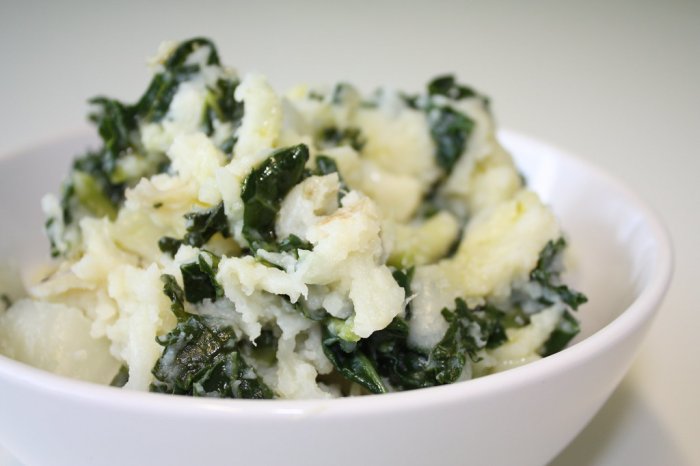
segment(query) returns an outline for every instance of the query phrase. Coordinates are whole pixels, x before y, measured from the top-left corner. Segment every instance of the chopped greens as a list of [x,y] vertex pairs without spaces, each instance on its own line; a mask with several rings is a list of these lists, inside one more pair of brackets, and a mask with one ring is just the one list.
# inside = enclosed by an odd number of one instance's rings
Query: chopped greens
[[185,225],[187,232],[182,240],[167,236],[162,237],[158,242],[158,246],[161,252],[167,253],[174,256],[181,245],[184,244],[195,247],[203,247],[216,233],[220,233],[224,238],[231,237],[228,221],[225,214],[223,202],[219,204],[209,209],[195,211],[185,214]]
[[310,242],[300,239],[297,235],[290,234],[288,237],[280,241],[277,245],[277,249],[281,252],[292,252],[298,260],[299,255],[298,250],[312,250],[313,246]]
[[235,131],[240,127],[244,112],[244,102],[235,100],[235,91],[240,81],[233,79],[218,79],[215,87],[211,88],[204,112],[204,124],[207,135],[211,136],[215,132],[216,128],[214,122],[217,121],[231,124],[231,129],[232,135],[223,141],[219,148],[226,154],[230,156],[237,141]]
[[564,238],[560,238],[556,241],[549,241],[541,253],[536,268],[530,273],[530,278],[541,285],[546,292],[541,299],[544,304],[554,304],[557,297],[571,308],[577,310],[579,306],[587,302],[587,297],[581,293],[571,289],[568,286],[561,284],[560,274],[562,270],[561,255],[566,246],[566,242]]
[[[562,255],[567,243],[563,237],[555,241],[549,241],[541,253],[536,268],[530,273],[530,279],[540,285],[543,291],[538,301],[541,306],[548,306],[560,301],[572,309],[577,310],[579,306],[587,302],[587,296],[561,283],[560,275],[563,269]],[[547,356],[555,353],[565,348],[568,344],[580,331],[580,327],[576,319],[569,310],[566,310],[554,331],[540,350],[541,356]]]
[[188,58],[201,47],[209,47],[209,53],[206,61],[206,65],[220,65],[217,49],[210,40],[203,38],[194,38],[183,42],[170,54],[163,64],[163,71],[155,75],[145,93],[134,106],[134,111],[146,122],[157,122],[163,119],[167,113],[173,98],[178,89],[179,84],[190,79],[195,74],[200,71],[200,66],[195,63],[189,63]]
[[111,381],[110,386],[116,387],[120,388],[125,386],[129,379],[129,370],[126,365],[122,365],[117,373]]
[[386,386],[378,384],[376,374],[389,381],[394,388],[405,390],[452,383],[460,378],[469,357],[474,361],[478,360],[478,352],[486,348],[494,348],[508,340],[501,322],[506,313],[490,306],[481,306],[471,310],[462,299],[457,299],[454,311],[444,309],[442,313],[449,326],[441,341],[430,351],[411,347],[408,342],[408,323],[398,316],[385,328],[358,342],[349,342],[341,338],[337,333],[338,324],[325,324],[324,329],[324,351],[339,372],[346,378],[362,385],[373,393],[384,393]]
[[166,253],[173,257],[174,257],[180,247],[183,243],[183,241],[172,237],[165,236],[160,238],[158,242],[158,246],[162,253]]
[[349,146],[359,152],[361,151],[365,144],[365,141],[359,128],[350,127],[342,129],[335,127],[327,127],[322,130],[319,137],[320,147],[324,149],[341,146]]
[[488,99],[476,93],[472,88],[457,83],[454,77],[450,75],[446,75],[435,78],[427,86],[428,99],[424,99],[417,96],[403,95],[403,99],[409,107],[422,110],[426,113],[432,139],[436,147],[435,155],[438,166],[442,168],[445,175],[449,175],[457,162],[467,149],[469,139],[474,129],[475,123],[469,116],[457,110],[453,106],[434,98],[437,96],[457,100],[473,97],[480,97],[488,106]]
[[[479,124],[480,137],[496,141],[487,98],[451,75],[436,76],[419,96],[379,91],[366,99],[350,84],[338,83],[331,92],[294,91],[286,98],[276,95],[264,78],[247,78],[243,88],[235,72],[222,66],[215,46],[209,39],[198,37],[164,48],[147,89],[134,104],[102,96],[92,98],[89,117],[101,139],[100,146],[75,159],[59,200],[48,196],[42,204],[47,213],[46,227],[53,256],[65,255],[58,270],[76,271],[67,280],[60,272],[46,278],[50,302],[61,302],[64,291],[89,289],[113,299],[117,313],[128,312],[121,299],[138,299],[155,308],[163,297],[141,291],[144,270],[181,271],[160,276],[176,325],[169,331],[161,329],[169,319],[140,319],[141,328],[107,334],[113,345],[124,347],[106,373],[107,380],[122,365],[111,384],[172,394],[227,398],[320,397],[337,391],[383,393],[448,384],[562,350],[581,329],[574,313],[588,298],[562,283],[564,238],[546,243],[533,270],[524,276],[488,272],[510,265],[520,243],[502,240],[489,222],[469,222],[480,213],[515,199],[507,182],[518,174],[497,143],[480,155],[480,164],[460,166],[473,147],[472,138]],[[551,226],[548,215],[529,215],[532,203],[520,202],[526,229],[515,229],[527,245]],[[154,366],[144,368],[132,331],[154,336],[163,351]],[[478,239],[489,254],[465,268],[456,255],[465,234]],[[291,191],[308,177],[332,175],[331,185],[312,179],[304,184],[303,198],[287,201],[304,205],[278,224],[280,208]],[[542,336],[541,322],[548,322],[560,318],[551,334]],[[327,206],[329,186],[337,190],[338,205]],[[0,312],[12,305],[8,296],[0,293]],[[485,287],[464,286],[485,278]],[[465,273],[459,280],[451,280],[450,273]],[[217,275],[220,266],[232,273]]]
[[457,83],[453,75],[444,75],[435,78],[429,83],[427,87],[429,95],[442,95],[453,100],[460,100],[466,98],[477,97],[479,94],[470,87]]
[[449,106],[436,106],[428,109],[428,120],[430,125],[432,138],[436,145],[436,159],[438,164],[446,173],[450,173],[459,159],[466,149],[468,140],[474,127],[474,122],[464,114],[456,110]]
[[309,156],[308,148],[301,144],[296,146],[281,149],[274,152],[245,179],[241,193],[241,197],[244,203],[244,215],[243,236],[248,242],[252,251],[259,249],[274,250],[276,238],[274,227],[276,219],[282,200],[291,189],[304,178],[304,168]]
[[323,335],[323,350],[325,355],[332,363],[338,372],[345,378],[361,385],[373,393],[385,393],[388,391],[373,363],[362,351],[358,349],[356,344],[350,344],[338,336],[335,319],[331,319],[322,327]]
[[238,341],[232,328],[213,318],[185,313],[183,299],[184,293],[173,276],[163,275],[164,292],[171,299],[173,311],[178,319],[178,324],[171,332],[157,339],[158,343],[165,347],[163,353],[152,370],[155,380],[151,385],[150,390],[155,392],[184,395],[226,398],[272,398],[273,394],[269,387],[262,381],[253,368],[242,356],[238,348]]
[[318,176],[324,176],[333,173],[337,173],[339,180],[339,185],[338,202],[340,203],[343,197],[349,190],[338,169],[336,161],[331,157],[324,155],[317,155],[315,160],[316,168],[312,174]]
[[[68,227],[85,214],[113,219],[124,200],[125,190],[143,177],[148,177],[168,169],[169,163],[164,153],[145,149],[141,139],[141,128],[143,124],[159,122],[165,118],[180,84],[191,79],[202,70],[200,64],[190,58],[202,48],[209,49],[204,60],[205,65],[220,65],[218,53],[212,42],[204,38],[195,38],[180,43],[163,62],[161,71],[155,74],[147,89],[135,104],[127,104],[101,95],[90,100],[93,110],[88,117],[97,127],[102,143],[102,148],[88,152],[74,161],[72,173],[64,184],[61,197],[62,223]],[[242,103],[235,100],[233,96],[239,80],[232,78],[221,78],[209,90],[209,95],[203,113],[203,126],[209,136],[215,129],[214,121],[231,124],[229,130],[231,134],[219,147],[227,154],[231,154],[235,141],[234,132],[240,125],[244,109]],[[58,247],[59,240],[49,235],[52,246],[52,256],[68,253]],[[47,232],[53,226],[47,222]]]
[[184,238],[185,244],[196,247],[201,247],[216,233],[221,233],[225,238],[230,236],[228,221],[224,211],[224,204],[221,202],[216,206],[206,210],[192,212],[185,215],[186,223],[185,225],[187,232]]
[[[181,265],[180,269],[183,277],[185,299],[191,303],[198,303],[206,299],[214,301],[223,296],[223,289],[215,278],[218,260],[213,254],[203,251],[196,261]],[[209,257],[211,264],[207,261],[205,256]]]
[[323,155],[318,155],[315,161],[316,165],[316,169],[314,175],[320,176],[327,175],[333,173],[339,173],[337,165],[334,159],[330,157]]
[[565,311],[557,326],[543,346],[540,350],[541,356],[545,357],[563,350],[569,343],[580,331],[580,326],[577,320],[569,311]]
[[260,334],[253,344],[248,342],[244,349],[244,354],[269,365],[275,363],[277,359],[278,339],[273,330],[269,329],[262,329]]

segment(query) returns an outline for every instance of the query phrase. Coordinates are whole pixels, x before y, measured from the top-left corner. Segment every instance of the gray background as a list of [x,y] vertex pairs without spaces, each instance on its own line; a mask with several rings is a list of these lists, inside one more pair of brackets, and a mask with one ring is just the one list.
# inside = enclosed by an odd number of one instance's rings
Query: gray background
[[[124,0],[119,2],[0,2],[0,153],[18,150],[83,126],[87,98],[100,93],[134,101],[144,89],[150,76],[144,64],[161,40],[206,35],[214,39],[225,62],[242,71],[263,71],[280,90],[298,82],[330,83],[343,78],[368,91],[386,82],[413,92],[435,74],[451,71],[491,96],[500,125],[548,141],[591,160],[622,180],[662,214],[673,236],[676,252],[676,274],[670,293],[630,373],[586,430],[554,461],[553,465],[669,465],[700,464],[700,405],[698,394],[700,375],[697,341],[700,318],[695,281],[700,229],[700,152],[700,1],[551,1],[313,2],[169,2]],[[13,461],[0,451],[0,465]]]

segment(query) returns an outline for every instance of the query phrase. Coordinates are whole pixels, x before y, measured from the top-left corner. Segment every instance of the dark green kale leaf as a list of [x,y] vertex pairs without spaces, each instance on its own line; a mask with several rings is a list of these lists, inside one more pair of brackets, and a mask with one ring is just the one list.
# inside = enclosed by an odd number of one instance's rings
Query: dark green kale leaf
[[122,365],[119,370],[110,383],[110,386],[120,388],[125,386],[129,379],[129,371],[128,366]]
[[171,302],[171,310],[175,316],[179,321],[186,320],[187,316],[184,306],[184,292],[173,275],[163,274],[160,278],[164,285],[163,292]]
[[[114,218],[124,199],[125,190],[144,176],[151,176],[167,169],[167,159],[163,153],[146,151],[142,146],[139,123],[159,121],[167,114],[172,100],[180,84],[200,71],[200,65],[188,63],[189,56],[201,47],[209,47],[207,63],[218,65],[219,61],[216,49],[209,39],[196,38],[182,42],[165,61],[163,70],[154,76],[146,91],[135,104],[127,104],[101,95],[90,100],[93,108],[89,118],[97,127],[103,146],[76,159],[70,176],[64,184],[61,198],[63,224],[68,226],[84,214]],[[230,84],[222,84],[224,89],[216,102],[224,118],[237,116],[243,109],[230,110]],[[138,173],[129,173],[119,165],[126,156],[138,157],[146,161]],[[52,254],[57,255],[68,251],[58,251],[56,238],[50,238],[52,242]]]
[[278,338],[273,330],[268,328],[264,328],[254,343],[247,342],[245,346],[245,354],[265,363],[271,365],[277,361]]
[[232,127],[232,135],[221,144],[220,148],[226,155],[231,155],[237,139],[234,132],[240,127],[244,113],[244,102],[235,100],[235,91],[240,82],[235,79],[219,79],[214,87],[209,90],[210,91],[204,113],[204,125],[207,135],[211,136],[215,131],[214,120],[224,123],[231,123]]
[[338,202],[340,203],[345,194],[349,193],[349,188],[343,179],[338,168],[335,160],[329,156],[323,155],[317,155],[315,160],[316,168],[311,174],[317,176],[324,176],[333,173],[338,173],[339,185]]
[[[203,251],[196,261],[181,265],[180,269],[182,274],[184,287],[184,296],[187,301],[191,303],[198,303],[206,299],[215,300],[222,297],[224,293],[222,287],[215,278],[218,265],[218,258],[213,254]],[[205,258],[205,254],[208,255],[213,265],[210,265]]]
[[171,70],[180,68],[186,64],[186,62],[190,55],[202,47],[209,47],[209,53],[206,62],[207,65],[220,65],[220,61],[216,47],[210,39],[202,37],[195,37],[182,42],[178,46],[169,56],[164,64],[165,68]]
[[166,253],[173,257],[174,257],[180,247],[183,243],[183,241],[179,239],[167,236],[165,236],[160,238],[158,242],[158,246],[161,252]]
[[225,213],[223,201],[217,205],[206,210],[191,212],[185,215],[185,225],[187,232],[184,238],[185,244],[196,247],[202,247],[215,233],[221,233],[223,237],[230,237],[230,233],[228,221]]
[[[549,306],[561,301],[573,310],[577,310],[579,306],[587,302],[587,298],[584,294],[572,289],[561,283],[560,275],[563,269],[562,262],[562,256],[566,246],[566,240],[562,237],[555,241],[549,241],[540,254],[537,265],[530,275],[531,280],[541,285],[543,291],[538,300],[539,304],[544,307]],[[555,329],[539,351],[542,356],[547,356],[562,350],[581,331],[577,320],[567,309]]]
[[441,95],[454,100],[459,100],[466,98],[476,97],[480,95],[470,87],[457,83],[453,75],[445,75],[434,78],[428,85],[428,94],[432,96],[435,95]]
[[171,332],[157,339],[158,343],[165,347],[163,353],[152,370],[155,380],[150,387],[150,391],[173,394],[227,398],[273,398],[273,393],[240,354],[237,338],[232,328],[214,319],[184,312],[184,294],[173,276],[163,275],[164,292],[171,299],[173,311],[178,319],[178,324]]
[[360,153],[366,142],[359,128],[350,127],[342,129],[335,127],[328,127],[321,130],[319,138],[319,144],[322,149],[332,148],[335,147],[348,145]]
[[114,219],[118,208],[124,198],[124,193],[129,181],[118,168],[118,162],[124,155],[137,152],[140,144],[137,135],[138,126],[135,113],[131,107],[115,100],[97,96],[89,102],[95,107],[88,118],[96,125],[104,146],[99,151],[91,151],[74,161],[70,177],[64,185],[62,193],[63,222],[67,225],[73,221],[74,211],[81,206],[91,214],[100,217],[107,216]]
[[303,180],[304,174],[304,168],[309,156],[308,148],[301,144],[296,146],[281,149],[276,151],[272,154],[245,179],[242,189],[241,195],[244,205],[244,215],[243,236],[247,240],[252,251],[259,249],[272,250],[276,249],[275,221],[283,199],[296,184]]
[[[283,240],[273,243],[267,243],[265,247],[266,251],[278,253],[290,253],[297,259],[299,259],[299,250],[305,250],[309,251],[313,249],[313,245],[309,242],[300,238],[293,234],[291,234]],[[283,266],[277,263],[274,263],[260,256],[256,256],[254,260],[268,267],[272,267],[281,270],[286,270]],[[298,302],[293,305],[297,306]]]
[[565,285],[561,284],[560,275],[562,271],[561,258],[566,245],[566,240],[562,237],[555,241],[549,241],[540,254],[537,265],[530,275],[530,279],[538,283],[544,288],[545,292],[541,299],[544,304],[552,305],[556,301],[551,297],[557,297],[574,310],[577,310],[579,306],[587,302],[587,297],[581,293],[571,289]]
[[434,78],[428,85],[428,94],[432,96],[437,95],[441,95],[454,100],[459,100],[467,98],[477,98],[482,101],[487,111],[490,111],[490,101],[488,97],[476,91],[470,87],[457,82],[453,75],[444,75]]
[[557,326],[543,346],[540,350],[540,355],[545,357],[563,350],[569,343],[580,331],[580,326],[577,320],[569,311],[565,311]]
[[298,260],[299,254],[298,250],[312,250],[313,246],[310,242],[301,239],[297,236],[291,233],[289,236],[282,240],[278,242],[277,247],[278,252],[292,252]]
[[316,165],[316,169],[313,174],[318,176],[322,176],[327,175],[333,173],[339,173],[337,165],[334,159],[325,155],[318,155],[315,160]]
[[427,113],[432,138],[437,147],[436,156],[438,165],[449,175],[457,162],[467,148],[467,144],[474,127],[474,121],[464,114],[456,110],[449,106],[432,106]]
[[158,242],[159,249],[163,252],[174,256],[181,245],[184,244],[195,247],[201,247],[207,243],[216,233],[219,233],[225,238],[231,237],[228,220],[226,216],[223,201],[209,209],[195,211],[185,214],[185,225],[187,232],[182,240],[167,236],[162,237]]
[[94,106],[93,112],[89,115],[89,120],[96,124],[104,146],[101,152],[99,161],[102,169],[107,175],[115,172],[117,159],[128,150],[137,147],[139,143],[134,134],[138,128],[137,115],[133,108],[118,101],[101,96],[90,99],[90,103]]
[[346,379],[359,384],[368,389],[371,393],[380,394],[388,391],[376,369],[373,363],[357,346],[342,339],[338,335],[334,323],[335,319],[329,319],[322,327],[322,342],[323,352],[339,373]]
[[388,379],[395,388],[412,389],[452,383],[458,380],[462,373],[469,357],[473,360],[477,360],[477,354],[481,349],[497,347],[508,339],[500,322],[505,314],[494,308],[483,306],[470,310],[462,299],[457,299],[454,312],[444,309],[442,313],[449,325],[447,331],[439,343],[429,352],[413,348],[407,343],[408,325],[401,319],[395,318],[391,325],[382,331],[376,332],[366,341],[361,341],[361,347],[375,363],[380,374]]
[[432,139],[436,146],[435,158],[438,164],[444,171],[445,176],[449,175],[459,159],[467,149],[469,140],[476,123],[466,115],[449,105],[433,98],[439,96],[455,100],[473,97],[480,97],[488,106],[488,100],[469,87],[457,83],[454,77],[450,75],[436,77],[429,83],[427,89],[428,98],[414,95],[402,95],[403,100],[410,108],[424,111],[427,117]]
[[478,361],[478,352],[486,348],[494,348],[508,341],[502,321],[507,314],[490,306],[480,306],[471,310],[462,299],[457,299],[454,311],[444,309],[442,313],[449,325],[444,337],[429,351],[413,347],[408,342],[409,326],[403,318],[397,317],[385,328],[355,343],[342,340],[334,330],[336,325],[326,323],[324,331],[324,352],[342,376],[364,386],[374,393],[380,393],[376,380],[386,379],[395,388],[404,390],[422,388],[452,383],[459,379],[469,358]]
[[168,112],[173,98],[182,82],[189,80],[192,76],[200,71],[199,64],[187,64],[188,57],[201,47],[209,47],[210,51],[206,61],[207,65],[219,65],[220,63],[216,48],[212,42],[205,38],[194,38],[183,42],[173,51],[165,62],[163,71],[155,75],[145,93],[133,107],[136,114],[143,120],[149,122],[157,122],[162,120]]

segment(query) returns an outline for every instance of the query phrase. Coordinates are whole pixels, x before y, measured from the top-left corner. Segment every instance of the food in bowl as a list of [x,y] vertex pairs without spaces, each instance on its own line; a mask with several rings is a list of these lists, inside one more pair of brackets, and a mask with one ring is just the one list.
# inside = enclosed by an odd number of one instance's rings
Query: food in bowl
[[416,389],[466,380],[521,365],[562,350],[579,331],[573,313],[587,298],[561,282],[566,242],[556,218],[527,184],[497,139],[488,98],[444,75],[430,82],[424,94],[410,95],[384,89],[366,97],[345,82],[328,89],[299,86],[279,96],[260,74],[242,78],[221,64],[215,45],[205,38],[163,45],[154,63],[155,75],[143,96],[133,105],[98,96],[91,119],[97,126],[103,145],[76,159],[59,196],[47,195],[42,202],[55,267],[28,290],[29,297],[10,303],[0,317],[0,350],[7,356],[66,376],[133,389],[194,396],[244,398],[318,398]]

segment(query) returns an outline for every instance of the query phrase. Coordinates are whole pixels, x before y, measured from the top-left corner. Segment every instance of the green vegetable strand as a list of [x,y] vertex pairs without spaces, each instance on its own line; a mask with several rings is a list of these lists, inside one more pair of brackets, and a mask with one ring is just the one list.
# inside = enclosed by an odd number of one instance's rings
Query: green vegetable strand
[[163,354],[156,363],[152,371],[155,379],[149,390],[156,392],[184,395],[226,398],[273,398],[273,392],[260,378],[242,356],[238,348],[238,342],[233,328],[213,318],[187,313],[184,309],[184,298],[186,294],[179,286],[173,276],[163,275],[164,292],[171,300],[171,306],[178,320],[177,326],[169,333],[156,339],[164,347]]
[[304,144],[281,149],[274,152],[245,179],[241,193],[241,197],[244,204],[244,215],[243,236],[248,242],[252,251],[259,249],[272,250],[276,249],[275,221],[283,199],[294,186],[303,180],[305,165],[309,157],[309,150]]

